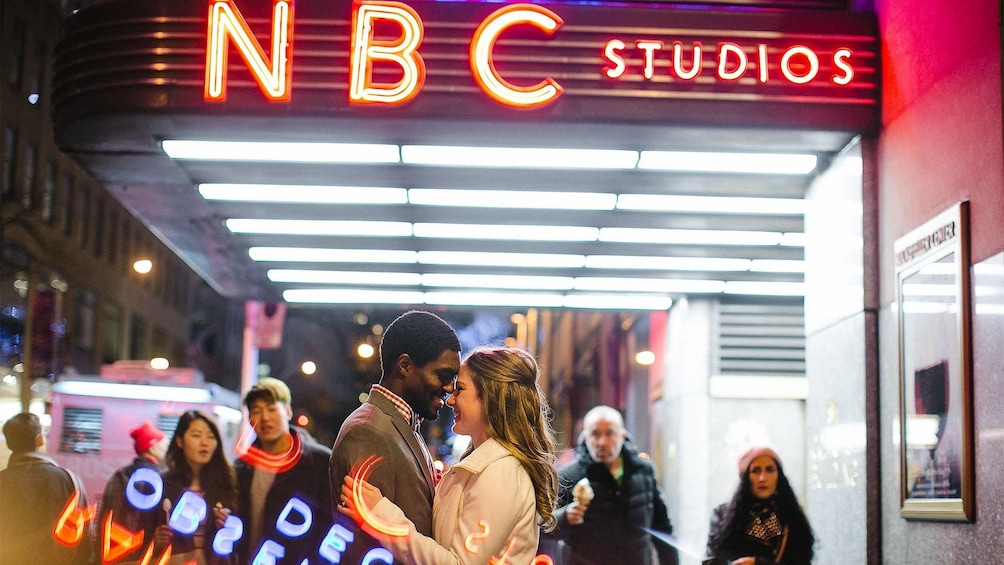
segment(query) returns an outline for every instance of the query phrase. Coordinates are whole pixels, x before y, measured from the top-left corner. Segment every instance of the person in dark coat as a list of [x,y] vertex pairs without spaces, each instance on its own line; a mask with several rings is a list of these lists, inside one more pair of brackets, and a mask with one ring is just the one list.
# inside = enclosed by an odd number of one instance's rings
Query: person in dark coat
[[[283,381],[271,377],[260,379],[247,393],[244,400],[256,438],[253,444],[235,463],[237,482],[239,515],[244,521],[245,532],[237,547],[240,563],[252,563],[265,540],[271,540],[283,548],[284,562],[299,563],[304,559],[315,561],[323,528],[313,527],[310,534],[292,538],[282,533],[276,523],[288,505],[295,510],[299,503],[290,501],[295,498],[310,509],[312,521],[317,525],[331,516],[331,500],[328,466],[331,450],[317,443],[307,432],[289,425],[293,415],[290,390]],[[299,522],[303,517],[297,515],[305,507],[299,506],[300,510],[286,512],[287,521]]]
[[565,547],[564,558],[565,565],[598,565],[621,563],[636,565],[674,565],[679,562],[676,549],[662,540],[654,540],[649,530],[672,535],[672,527],[662,492],[657,482],[655,470],[650,461],[639,456],[627,436],[620,412],[608,406],[597,406],[586,413],[583,422],[583,429],[576,460],[559,469],[558,509],[555,514],[558,524],[557,532]]
[[57,521],[72,498],[77,495],[76,509],[81,510],[87,507],[87,496],[79,479],[73,472],[61,467],[52,459],[43,455],[45,442],[38,416],[30,413],[20,413],[5,422],[2,430],[11,453],[7,468],[0,472],[0,562],[4,565],[31,565],[45,563],[72,565],[88,563],[94,556],[93,520],[86,522],[83,532],[60,530],[67,534],[62,541],[56,537]]
[[744,452],[736,464],[741,480],[731,501],[716,508],[711,523],[705,565],[765,565],[777,563],[788,565],[808,565],[814,557],[814,534],[783,471],[780,456],[770,447],[754,447]]
[[[148,469],[154,473],[159,473],[164,469],[163,462],[165,458],[169,442],[165,434],[149,421],[145,421],[129,432],[133,440],[136,456],[131,463],[118,469],[109,479],[104,490],[98,524],[103,525],[110,511],[114,522],[132,532],[142,529],[141,511],[130,504],[126,497],[126,488],[131,477],[140,469]],[[139,560],[142,556],[142,548],[136,548],[133,552],[120,558],[124,560]]]

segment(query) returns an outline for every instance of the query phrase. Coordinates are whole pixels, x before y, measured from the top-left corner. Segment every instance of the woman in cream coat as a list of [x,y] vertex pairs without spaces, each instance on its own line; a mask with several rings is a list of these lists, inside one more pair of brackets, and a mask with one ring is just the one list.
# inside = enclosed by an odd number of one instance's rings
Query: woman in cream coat
[[484,348],[473,351],[461,366],[455,389],[447,402],[454,411],[454,433],[471,436],[471,446],[458,463],[449,469],[437,487],[433,510],[433,539],[416,533],[413,525],[398,508],[364,480],[365,468],[360,478],[347,475],[341,490],[341,512],[354,518],[364,529],[377,536],[399,561],[411,564],[487,564],[491,559],[513,565],[530,564],[536,556],[539,528],[553,529],[557,481],[554,463],[554,440],[547,416],[548,409],[545,396],[538,383],[539,369],[532,355],[520,350],[507,348]]

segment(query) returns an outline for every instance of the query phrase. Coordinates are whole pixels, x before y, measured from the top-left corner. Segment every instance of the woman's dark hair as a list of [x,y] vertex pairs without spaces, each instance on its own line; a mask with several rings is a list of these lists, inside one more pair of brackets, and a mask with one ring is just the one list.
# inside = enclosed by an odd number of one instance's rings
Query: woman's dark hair
[[193,481],[193,472],[186,459],[181,445],[184,435],[196,419],[203,420],[218,441],[210,460],[200,471],[199,481],[207,502],[210,506],[218,502],[229,508],[234,508],[236,501],[236,477],[232,467],[224,455],[223,439],[214,420],[206,413],[196,410],[192,410],[184,412],[179,420],[165,457],[168,477],[180,479],[183,484],[188,485]]
[[[758,500],[753,493],[752,485],[748,470],[742,476],[739,484],[732,498],[723,511],[722,521],[726,526],[711,534],[708,545],[713,548],[727,547],[735,536],[745,535],[744,529],[749,512]],[[780,522],[789,527],[791,539],[796,537],[807,547],[810,561],[814,553],[815,538],[811,527],[786,477],[780,464],[777,464],[778,474],[777,488],[773,496],[777,515]]]

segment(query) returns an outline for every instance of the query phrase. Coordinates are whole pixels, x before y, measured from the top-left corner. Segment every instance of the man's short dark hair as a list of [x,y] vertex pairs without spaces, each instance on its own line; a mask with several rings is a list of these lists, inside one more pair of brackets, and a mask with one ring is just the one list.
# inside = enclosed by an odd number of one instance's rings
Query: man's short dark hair
[[449,350],[459,352],[462,348],[455,332],[444,320],[430,312],[414,310],[401,315],[386,328],[381,341],[380,348],[381,366],[385,376],[401,355],[406,353],[417,366],[421,367],[439,358],[443,351]]
[[12,453],[19,453],[32,452],[36,450],[36,438],[43,432],[39,418],[35,414],[29,413],[19,413],[5,422],[2,429],[8,446]]

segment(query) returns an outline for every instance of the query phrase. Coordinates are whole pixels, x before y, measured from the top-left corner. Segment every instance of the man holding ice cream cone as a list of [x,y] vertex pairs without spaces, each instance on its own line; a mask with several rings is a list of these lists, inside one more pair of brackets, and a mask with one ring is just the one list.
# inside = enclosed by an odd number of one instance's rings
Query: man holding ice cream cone
[[609,406],[596,406],[585,414],[576,460],[559,470],[558,509],[555,513],[558,523],[558,533],[565,547],[565,565],[598,565],[616,563],[628,563],[640,565],[674,565],[679,561],[675,548],[660,541],[654,542],[648,530],[672,534],[672,529],[662,492],[657,482],[654,467],[647,458],[642,458],[630,443],[620,412]]

